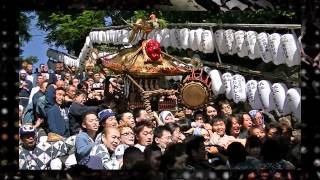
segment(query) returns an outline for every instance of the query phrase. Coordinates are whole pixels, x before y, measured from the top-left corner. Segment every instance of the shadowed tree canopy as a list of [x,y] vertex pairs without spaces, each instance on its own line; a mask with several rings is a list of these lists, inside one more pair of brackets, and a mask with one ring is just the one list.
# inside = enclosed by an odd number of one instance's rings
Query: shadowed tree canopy
[[[31,19],[35,17],[25,14],[27,13],[21,12],[19,14],[19,45],[20,47],[24,45],[23,44],[30,41],[32,37],[31,33],[30,32],[30,27]],[[22,50],[21,48],[19,53],[22,54]]]

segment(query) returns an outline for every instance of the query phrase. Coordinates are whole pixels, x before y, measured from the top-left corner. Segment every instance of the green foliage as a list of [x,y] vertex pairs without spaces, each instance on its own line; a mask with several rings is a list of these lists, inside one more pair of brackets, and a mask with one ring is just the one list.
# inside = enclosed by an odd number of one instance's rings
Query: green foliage
[[[29,16],[24,12],[20,12],[19,15],[19,45],[21,48],[24,44],[25,43],[30,41],[32,37],[32,35],[30,33],[30,27],[31,19],[35,17],[29,15]],[[20,49],[19,53],[22,54],[22,49]]]
[[39,60],[37,56],[29,56],[25,58],[20,57],[21,62],[25,61],[26,62],[30,64],[36,64]]
[[85,39],[88,35],[92,28],[104,27],[103,18],[107,13],[103,11],[84,11],[80,13],[64,14],[60,12],[52,13],[43,13],[45,14],[40,13],[39,18],[38,26],[44,30],[49,32],[46,38],[46,43],[54,43],[55,46],[65,46],[69,53],[74,52],[76,56],[80,51],[84,43]]

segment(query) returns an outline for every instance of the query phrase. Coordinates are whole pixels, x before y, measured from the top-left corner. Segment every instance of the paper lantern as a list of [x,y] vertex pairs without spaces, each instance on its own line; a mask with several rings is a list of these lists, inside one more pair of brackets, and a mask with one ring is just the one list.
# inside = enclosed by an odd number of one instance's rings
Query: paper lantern
[[194,50],[192,51],[196,51],[198,48],[194,46],[195,31],[196,30],[191,30],[189,31],[188,40],[188,48]]
[[166,48],[170,46],[170,30],[166,28],[161,30],[161,34],[162,38],[160,43],[161,45],[162,46]]
[[291,109],[289,108],[287,94],[287,90],[288,90],[285,84],[283,83],[274,83],[272,86],[272,91],[274,99],[275,104],[277,109],[281,115],[286,115],[291,113]]
[[221,54],[225,54],[227,51],[226,42],[224,36],[224,31],[222,28],[221,30],[217,30],[215,33],[215,39],[218,47],[217,47],[219,51]]
[[261,101],[264,108],[264,110],[269,111],[267,112],[274,110],[276,108],[275,105],[273,98],[273,96],[271,88],[271,84],[270,82],[265,80],[260,80],[258,84],[258,89]]
[[237,74],[232,76],[231,84],[232,90],[232,98],[235,103],[241,102],[245,102],[246,100],[246,85],[245,78],[241,75]]
[[99,43],[99,31],[95,31],[94,34],[94,41],[95,43]]
[[181,48],[180,45],[180,35],[179,30],[175,29],[170,29],[170,43],[172,47],[177,48]]
[[265,63],[268,63],[272,61],[272,56],[269,46],[269,38],[267,33],[263,32],[261,33],[259,33],[257,37],[257,43],[256,43],[258,46],[260,56]]
[[244,53],[242,49],[243,49],[244,41],[245,31],[239,30],[240,31],[236,31],[234,34],[235,40],[235,48],[237,53],[239,57],[243,57],[248,55]]
[[93,34],[92,30],[89,34],[89,37],[92,42],[94,38],[93,36]]
[[214,94],[215,95],[223,94],[225,92],[225,88],[221,78],[221,74],[220,71],[216,70],[212,70],[208,73],[211,80],[211,87]]
[[200,28],[196,30],[194,36],[194,42],[193,44],[194,48],[192,48],[200,51],[203,51],[203,48],[201,44],[201,39],[202,33],[204,30]]
[[181,28],[179,33],[181,34],[179,34],[180,38],[179,37],[181,48],[183,49],[187,49],[189,45],[188,42],[189,33],[189,29],[185,28],[182,29]]
[[259,56],[259,54],[256,54],[255,51],[255,47],[257,35],[257,32],[253,31],[247,31],[245,37],[245,45],[246,45],[248,50],[248,54],[249,58],[253,60],[254,59],[258,58]]
[[85,46],[90,47],[92,44],[89,36],[87,36],[85,42]]
[[295,65],[299,65],[301,60],[300,55],[300,51],[297,46],[296,41],[292,34],[285,34],[281,36],[280,41],[281,47],[283,51],[284,59],[286,63],[289,67],[291,67]]
[[111,30],[107,31],[109,32],[109,43],[112,44],[114,43],[115,30]]
[[235,39],[234,35],[235,31],[231,29],[227,29],[229,30],[225,30],[224,33],[224,38],[228,54],[231,55],[235,54],[236,52],[235,43]]
[[214,45],[213,41],[212,32],[209,30],[205,30],[202,32],[201,39],[201,45],[204,53],[213,53],[214,49]]
[[103,31],[98,31],[98,38],[97,43],[100,44],[102,43],[103,39]]
[[263,107],[258,90],[258,82],[255,80],[249,80],[246,84],[246,91],[247,99],[252,109],[263,109]]
[[298,119],[301,120],[301,92],[300,88],[290,88],[287,92],[288,99],[289,103],[288,103],[293,115]]
[[221,78],[224,85],[225,90],[225,94],[227,98],[227,99],[231,100],[232,98],[232,87],[231,83],[232,79],[232,74],[230,73],[225,73],[221,76],[223,77]]
[[281,38],[280,34],[276,33],[274,33],[269,35],[269,49],[271,54],[272,60],[272,62],[276,65],[277,65],[281,64],[281,60],[278,59],[278,54],[280,42],[280,36]]
[[124,44],[122,45],[127,44],[129,43],[129,31],[125,29],[122,29],[121,32],[121,40],[120,38],[121,44]]
[[68,66],[69,60],[70,59],[66,58],[64,60],[64,64]]

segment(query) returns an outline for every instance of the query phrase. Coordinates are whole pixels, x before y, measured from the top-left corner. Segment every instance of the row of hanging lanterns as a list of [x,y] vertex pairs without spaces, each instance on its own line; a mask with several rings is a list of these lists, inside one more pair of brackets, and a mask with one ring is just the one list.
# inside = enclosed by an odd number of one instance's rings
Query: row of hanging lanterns
[[[150,32],[147,37],[149,39],[156,39],[163,48],[172,47],[180,49],[191,49],[194,51],[200,51],[204,53],[213,53],[216,47],[220,54],[227,54],[232,55],[236,54],[240,57],[244,57],[246,56],[253,60],[260,58],[266,63],[272,62],[274,65],[285,64],[290,67],[295,65],[299,65],[301,61],[301,57],[300,52],[301,48],[296,36],[292,34],[284,34],[274,33],[270,34],[265,32],[258,33],[254,31],[246,31],[240,30],[236,31],[232,29],[220,29],[214,32],[210,30],[206,30],[201,28],[195,29],[181,28],[183,29],[155,29]],[[85,47],[91,47],[92,42],[100,44],[102,43],[118,45],[129,45],[129,37],[131,33],[131,30],[125,29],[118,29],[120,30],[92,31],[86,39]],[[143,34],[139,32],[136,39],[130,44],[135,45],[142,39]]]
[[238,74],[232,74],[228,72],[222,74],[219,70],[214,69],[209,72],[209,75],[212,81],[211,86],[212,91],[214,95],[224,94],[226,98],[235,102],[236,103],[248,101],[252,109],[262,109],[267,111],[278,110],[281,115],[287,115],[292,113],[297,119],[301,120],[301,92],[300,88],[295,87],[288,89],[284,83],[272,83],[267,80],[252,80],[246,81],[242,75]]
[[72,67],[73,66],[78,68],[80,64],[79,65],[79,60],[78,60],[67,55],[63,53],[52,49],[48,49],[47,52],[47,56],[50,58],[57,60],[58,62],[62,62],[66,65],[70,67]]

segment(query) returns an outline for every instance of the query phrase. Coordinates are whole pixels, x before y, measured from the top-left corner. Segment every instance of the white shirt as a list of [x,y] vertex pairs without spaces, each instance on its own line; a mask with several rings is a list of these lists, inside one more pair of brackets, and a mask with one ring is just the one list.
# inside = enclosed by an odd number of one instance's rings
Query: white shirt
[[34,87],[33,87],[30,94],[28,104],[31,104],[32,103],[32,99],[35,94],[40,90],[40,87],[38,86]]
[[234,141],[235,141],[235,138],[233,136],[229,136],[225,134],[222,136],[219,135],[215,132],[214,132],[211,137],[210,139],[210,143],[214,145],[219,145],[223,147],[227,146],[229,144]]
[[33,82],[34,79],[33,75],[31,75],[27,74],[26,79],[32,82],[33,85],[34,80]]
[[134,147],[136,147],[142,151],[143,153],[146,147],[142,145],[138,144],[135,144]]

